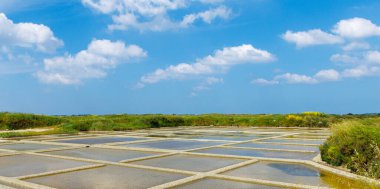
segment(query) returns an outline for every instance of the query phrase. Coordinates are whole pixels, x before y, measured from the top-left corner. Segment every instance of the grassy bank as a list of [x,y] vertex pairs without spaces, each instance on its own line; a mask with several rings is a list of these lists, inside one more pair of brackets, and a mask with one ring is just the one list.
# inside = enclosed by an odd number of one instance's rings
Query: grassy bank
[[333,135],[320,147],[321,151],[322,160],[332,165],[345,167],[349,169],[353,172],[365,176],[380,179],[380,117],[374,118],[357,119],[345,120],[342,122],[334,124],[331,127]]
[[148,128],[187,126],[207,126],[211,125],[218,126],[256,126],[287,127],[328,127],[333,124],[346,120],[361,119],[380,117],[379,115],[333,115],[316,112],[306,112],[298,114],[260,114],[256,115],[248,114],[214,114],[192,115],[167,115],[157,114],[135,115],[126,114],[118,115],[94,115],[72,116],[52,116],[28,114],[10,113],[0,113],[0,130],[14,130],[32,128],[55,126],[62,126],[71,127],[76,130],[82,131],[95,130],[126,130]]
[[362,120],[369,118],[373,118],[380,117],[379,115],[333,115],[316,112],[306,112],[297,114],[260,114],[256,115],[248,114],[213,114],[191,115],[169,115],[157,114],[135,115],[128,114],[114,115],[94,115],[72,116],[52,116],[28,114],[10,113],[0,113],[0,130],[13,130],[46,127],[54,127],[56,132],[60,132],[64,133],[76,131],[119,131],[140,129],[166,127],[189,126],[252,126],[291,127],[328,127],[333,124],[339,123],[345,120],[353,120],[357,119]]
[[38,128],[42,127],[55,126],[63,123],[67,121],[60,117],[54,116],[38,115],[32,114],[10,113],[0,113],[0,130],[14,130],[23,129]]
[[84,116],[66,117],[75,129],[83,131],[92,130],[124,130],[148,128],[170,127],[183,126],[207,126],[211,125],[218,126],[272,126],[277,127],[281,126],[288,127],[328,127],[329,123],[335,119],[334,116],[331,116],[323,114],[319,114],[303,113],[304,114],[288,115],[225,115],[217,114],[195,115],[115,115],[95,116],[97,115]]
[[20,132],[16,131],[12,131],[1,133],[0,134],[0,138],[8,138],[23,137],[38,136],[43,135],[62,134],[76,134],[79,132],[71,128],[67,128],[60,126],[61,127],[57,127],[50,129],[52,130],[40,131],[26,131]]

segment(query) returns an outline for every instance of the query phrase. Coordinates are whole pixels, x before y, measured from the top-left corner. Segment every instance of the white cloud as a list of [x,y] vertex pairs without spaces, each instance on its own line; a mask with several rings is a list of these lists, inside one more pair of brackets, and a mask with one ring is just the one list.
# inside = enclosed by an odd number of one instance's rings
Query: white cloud
[[319,81],[314,78],[309,76],[297,74],[291,73],[284,73],[286,74],[279,75],[274,78],[275,81],[283,80],[287,82],[287,83],[294,84],[302,83],[305,84],[312,84],[319,83],[317,82]]
[[209,77],[205,80],[204,84],[207,85],[211,85],[219,83],[223,83],[223,78]]
[[370,51],[366,53],[365,57],[366,61],[368,61],[370,63],[380,64],[380,52],[378,51]]
[[320,82],[321,81],[336,81],[340,79],[340,73],[337,71],[333,69],[330,69],[326,70],[322,70],[315,74],[314,77],[316,80]]
[[36,65],[35,60],[33,57],[26,53],[14,53],[9,49],[4,46],[0,48],[0,75],[15,74],[17,74],[30,73],[35,71],[37,67],[37,63]]
[[204,21],[204,22],[209,24],[214,20],[217,18],[226,19],[230,17],[231,11],[231,10],[223,6],[217,8],[208,10],[200,13],[193,14],[189,14],[184,17],[180,25],[183,27],[187,27],[192,24],[197,20],[199,19]]
[[275,76],[272,80],[269,80],[262,78],[255,79],[251,81],[252,84],[267,85],[275,85],[279,84],[283,82],[291,84],[316,84],[321,82],[336,81],[340,80],[341,76],[339,72],[333,69],[330,69],[326,70],[322,70],[318,72],[313,76],[301,75],[302,74],[287,73]]
[[[84,5],[102,13],[112,15],[113,23],[107,27],[111,30],[126,30],[132,28],[140,30],[162,31],[171,29],[175,29],[183,27],[187,27],[195,22],[195,20],[201,20],[206,23],[210,23],[218,18],[225,19],[229,17],[231,10],[223,6],[212,8],[206,11],[202,11],[198,13],[190,13],[187,15],[182,15],[182,18],[172,18],[169,13],[175,11],[178,15],[178,10],[185,9],[189,7],[193,3],[198,1],[186,0],[143,0],[81,0]],[[222,1],[210,0],[202,0],[198,2],[205,4],[211,4],[216,5],[222,3]]]
[[142,49],[139,46],[133,45],[126,46],[123,42],[119,41],[114,42],[107,40],[93,40],[89,45],[87,49],[81,51],[74,55],[67,54],[59,57],[44,59],[44,70],[36,73],[37,77],[44,83],[57,84],[80,84],[84,79],[99,78],[105,77],[107,74],[107,70],[115,67],[122,62],[127,62],[131,59],[144,57],[148,54]]
[[275,85],[279,84],[279,81],[273,80],[268,80],[261,78],[257,78],[259,79],[255,79],[251,81],[252,84],[267,85]]
[[338,44],[343,43],[342,48],[344,52],[335,54],[330,57],[330,61],[337,62],[349,63],[351,64],[340,65],[346,67],[338,71],[333,69],[321,70],[313,76],[294,74],[289,73],[277,76],[275,76],[273,80],[268,80],[262,79],[261,82],[285,81],[289,83],[316,83],[342,80],[345,78],[355,78],[380,76],[380,51],[374,50],[369,41],[365,41],[364,38],[380,36],[380,26],[378,26],[368,19],[360,18],[355,17],[355,18],[341,20],[333,27],[332,31],[334,34],[327,33],[320,30],[319,29],[306,31],[296,32],[287,31],[282,37],[287,41],[296,43],[297,47],[303,47],[311,45],[324,44]]
[[369,20],[368,19],[360,18],[355,17],[355,18],[348,19],[339,21],[334,27],[332,31],[343,37],[352,38],[364,38],[374,36],[380,36],[380,27],[376,25]]
[[91,0],[82,0],[82,3],[87,6],[92,8],[102,13],[108,14],[118,10],[122,8],[121,2],[120,2],[116,0],[97,0],[99,1]]
[[196,96],[199,92],[203,91],[208,90],[211,88],[209,87],[216,84],[220,84],[224,82],[223,78],[212,77],[208,77],[198,85],[195,88],[194,86],[192,93],[191,91],[191,96]]
[[200,0],[201,3],[209,4],[213,4],[220,3],[224,2],[224,0]]
[[19,47],[32,49],[36,49],[40,51],[47,52],[55,51],[59,47],[63,45],[63,42],[54,36],[54,35],[50,28],[46,26],[41,24],[27,23],[15,23],[11,20],[7,18],[5,14],[0,13],[0,46],[11,47]]
[[365,50],[370,48],[371,47],[370,44],[363,42],[352,42],[348,44],[343,47],[343,50],[346,51],[360,50],[364,49]]
[[270,53],[264,50],[261,50],[254,47],[252,45],[244,44],[245,45],[224,48],[221,50],[216,50],[213,55],[209,55],[201,59],[196,60],[194,63],[183,63],[175,65],[172,65],[165,69],[158,69],[152,73],[143,76],[140,81],[140,84],[151,84],[159,82],[164,80],[177,79],[184,79],[197,76],[204,75],[211,75],[217,73],[222,73],[226,71],[231,67],[235,65],[249,63],[263,63],[275,60],[275,57]]
[[272,80],[263,79],[263,78],[256,79],[251,82],[252,84],[271,85],[275,85],[284,82],[291,84],[314,84],[324,82],[332,82],[341,80],[345,78],[356,78],[369,77],[380,76],[380,66],[367,65],[359,65],[352,68],[343,69],[341,72],[333,69],[322,70],[318,72],[313,76],[301,75],[299,74],[287,73],[280,75],[275,76]]
[[334,62],[353,63],[361,65],[376,64],[380,64],[380,52],[375,50],[371,51],[369,51],[351,54],[335,54],[331,56],[330,60]]
[[355,63],[359,62],[360,58],[358,57],[346,54],[335,54],[331,56],[330,59],[332,62],[336,62],[351,63]]
[[334,26],[332,30],[333,33],[329,33],[321,30],[322,29],[311,29],[313,30],[294,32],[289,30],[284,34],[282,36],[283,39],[289,42],[295,43],[297,47],[303,47],[315,45],[334,44],[344,44],[345,40],[349,43],[342,47],[344,51],[362,50],[371,49],[371,44],[364,42],[358,42],[357,40],[359,39],[376,36],[380,36],[380,26],[378,26],[368,19],[354,17],[356,18],[341,20],[336,24]]
[[356,66],[358,67],[343,70],[342,74],[344,77],[355,78],[359,78],[369,76],[380,76],[380,67],[378,66],[370,66],[362,65],[360,66]]
[[338,36],[324,32],[319,29],[312,29],[314,30],[296,32],[288,31],[284,34],[282,36],[283,39],[289,42],[295,43],[297,47],[301,48],[304,47],[315,45],[336,44],[342,43],[343,39]]

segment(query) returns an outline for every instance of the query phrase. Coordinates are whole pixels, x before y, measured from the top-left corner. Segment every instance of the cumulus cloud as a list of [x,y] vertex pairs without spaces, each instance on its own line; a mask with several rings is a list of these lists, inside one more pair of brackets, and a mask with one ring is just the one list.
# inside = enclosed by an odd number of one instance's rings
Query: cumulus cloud
[[350,42],[342,47],[344,51],[350,51],[360,49],[370,49],[370,44],[363,42],[357,42],[357,40],[370,37],[376,36],[380,36],[380,27],[378,26],[368,19],[355,17],[355,18],[341,20],[334,25],[332,29],[332,33],[326,32],[319,29],[314,29],[306,31],[297,31],[299,32],[288,31],[282,35],[282,38],[288,42],[295,43],[297,47],[303,47],[315,45],[334,44],[342,44],[346,41]]
[[80,84],[84,79],[101,78],[107,76],[107,70],[114,68],[121,63],[130,61],[131,59],[144,57],[148,54],[143,49],[135,45],[125,45],[125,43],[120,41],[100,40],[94,39],[88,46],[87,50],[83,50],[74,55],[68,54],[61,56],[52,58],[44,59],[44,69],[35,73],[41,82],[51,84]]
[[368,19],[355,17],[338,21],[332,28],[332,33],[325,32],[319,29],[296,32],[288,31],[282,35],[283,39],[289,42],[295,43],[297,47],[304,47],[313,45],[332,44],[337,44],[341,45],[343,52],[334,54],[330,57],[330,61],[335,62],[340,62],[345,63],[342,68],[338,71],[334,69],[330,69],[322,70],[311,76],[299,74],[288,73],[276,76],[271,81],[263,78],[256,79],[251,82],[254,84],[278,84],[282,82],[291,83],[301,83],[310,84],[342,80],[346,78],[357,78],[373,76],[380,76],[380,51],[373,48],[366,38],[380,36],[380,27],[378,26]]
[[361,50],[371,49],[369,48],[371,47],[370,44],[363,42],[352,42],[348,44],[343,47],[343,50],[346,51]]
[[34,57],[26,53],[15,53],[6,47],[2,46],[4,47],[0,47],[0,75],[21,74],[26,73],[30,73],[35,71],[37,67],[37,65]]
[[333,69],[330,69],[326,70],[322,70],[315,74],[314,78],[318,81],[338,81],[340,78],[340,73],[337,71]]
[[380,64],[380,52],[376,50],[371,50],[373,51],[368,51],[357,53],[349,53],[339,54],[335,54],[331,56],[330,60],[334,62],[353,63],[362,65],[375,64]]
[[211,86],[216,84],[220,84],[224,82],[223,78],[212,77],[208,77],[198,85],[194,87],[192,93],[191,91],[191,96],[195,96],[199,94],[198,93],[202,91],[209,90]]
[[221,3],[225,1],[223,0],[200,0],[201,3],[207,3],[205,4],[209,3],[207,4],[212,4]]
[[370,62],[368,63],[380,64],[380,52],[378,51],[370,51],[366,53],[365,57],[366,61]]
[[297,74],[291,73],[284,73],[286,74],[279,75],[274,78],[275,82],[276,81],[282,80],[287,82],[288,83],[295,84],[300,83],[309,84],[313,84],[318,82],[315,78],[304,75]]
[[261,78],[252,80],[251,84],[274,85],[279,84],[283,82],[291,84],[315,84],[325,82],[332,82],[341,80],[347,78],[356,78],[369,77],[380,76],[380,66],[376,65],[360,65],[353,67],[344,69],[340,72],[336,70],[332,69],[322,70],[318,72],[312,76],[303,75],[291,73],[287,73],[280,75],[275,76],[272,80],[269,80]]
[[245,45],[230,47],[226,47],[221,50],[216,50],[213,54],[197,60],[192,63],[181,63],[176,65],[172,65],[164,69],[158,69],[152,73],[143,76],[140,80],[140,84],[153,84],[164,80],[177,79],[184,79],[197,76],[205,76],[228,71],[230,67],[240,64],[251,63],[263,63],[272,61],[276,58],[272,54],[267,51],[256,48],[248,44],[243,44]]
[[359,57],[354,56],[347,54],[335,54],[330,57],[330,61],[335,62],[352,63],[356,63],[360,61]]
[[358,78],[370,76],[380,76],[380,66],[373,66],[361,65],[356,67],[343,70],[342,73],[343,77],[354,78]]
[[281,74],[276,76],[271,80],[269,80],[262,78],[255,79],[251,81],[252,84],[267,85],[275,85],[285,82],[283,83],[294,84],[315,84],[323,82],[333,81],[337,81],[341,79],[341,74],[337,71],[333,69],[328,69],[326,70],[321,70],[312,76],[303,75],[301,74],[289,73]]
[[275,85],[279,84],[279,81],[275,80],[269,80],[261,78],[257,78],[259,79],[255,79],[251,81],[252,84],[267,85]]
[[7,17],[4,13],[0,13],[0,46],[12,48],[13,47],[19,47],[23,48],[36,49],[43,52],[50,52],[54,51],[59,47],[63,45],[63,42],[56,37],[54,35],[50,28],[46,26],[41,24],[27,23],[15,23],[11,20],[7,18]]
[[[173,19],[169,13],[188,8],[193,3],[198,1],[184,0],[143,0],[145,1],[137,0],[82,0],[82,3],[86,6],[91,8],[101,13],[111,15],[113,20],[112,24],[107,27],[111,30],[126,30],[132,28],[140,30],[145,30],[162,31],[172,29],[187,27],[192,24],[197,20],[200,20],[206,23],[210,23],[219,18],[222,19],[227,19],[230,15],[231,11],[229,8],[222,6],[210,8],[209,10],[203,11],[196,13],[191,13],[186,15],[182,15],[182,18]],[[217,6],[223,2],[219,0],[201,0],[200,3]]]
[[351,63],[351,68],[347,68],[343,69],[340,75],[344,78],[358,78],[372,76],[380,76],[380,52],[375,50],[371,50],[373,51],[368,51],[359,53],[351,54],[336,54],[331,57],[331,60],[334,61],[347,63]]
[[202,20],[206,23],[210,23],[214,20],[219,17],[219,18],[226,19],[230,17],[231,11],[231,10],[223,6],[217,8],[208,10],[204,12],[193,14],[189,14],[184,17],[180,25],[183,27],[187,27],[192,24],[197,20]]
[[295,43],[297,47],[301,48],[304,47],[315,45],[336,44],[342,43],[344,41],[341,37],[331,34],[321,31],[323,30],[317,29],[312,29],[314,30],[296,32],[290,31],[288,31],[284,34],[282,36],[283,39],[289,42]]
[[368,19],[360,18],[354,17],[356,18],[347,19],[339,21],[334,27],[332,31],[343,37],[352,38],[364,38],[374,36],[380,36],[380,27],[376,25],[369,20]]

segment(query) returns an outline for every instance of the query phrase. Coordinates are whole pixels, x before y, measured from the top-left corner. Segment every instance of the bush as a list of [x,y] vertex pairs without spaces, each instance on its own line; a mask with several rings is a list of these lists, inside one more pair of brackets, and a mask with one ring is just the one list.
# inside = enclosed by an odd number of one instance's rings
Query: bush
[[1,123],[0,124],[0,130],[7,130],[8,128],[5,124]]
[[177,117],[156,116],[155,116],[153,117],[151,117],[144,120],[144,123],[152,128],[166,127],[183,126],[185,122],[183,118]]
[[0,128],[7,129],[15,130],[19,129],[23,129],[39,127],[44,127],[57,125],[63,122],[63,119],[59,117],[47,116],[42,115],[26,114],[17,114],[5,113],[1,113],[0,116]]
[[71,123],[73,129],[80,131],[99,131],[112,130],[114,123],[112,120],[102,119],[93,119],[91,120],[82,120],[76,121]]
[[375,178],[380,178],[380,127],[371,123],[379,121],[380,119],[375,120],[349,121],[345,121],[332,126],[332,136],[320,147],[322,160],[330,164],[337,166],[343,166],[358,174]]

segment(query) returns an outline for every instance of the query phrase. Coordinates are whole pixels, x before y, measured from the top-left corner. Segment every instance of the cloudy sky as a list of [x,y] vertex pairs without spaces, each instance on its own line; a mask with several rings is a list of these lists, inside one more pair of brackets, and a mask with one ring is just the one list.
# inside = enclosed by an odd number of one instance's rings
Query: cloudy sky
[[296,0],[64,0],[0,0],[0,111],[23,112],[51,114],[101,114],[124,113],[276,113],[319,111],[330,113],[357,113],[380,112],[380,6],[379,0],[312,0],[308,1]]

